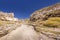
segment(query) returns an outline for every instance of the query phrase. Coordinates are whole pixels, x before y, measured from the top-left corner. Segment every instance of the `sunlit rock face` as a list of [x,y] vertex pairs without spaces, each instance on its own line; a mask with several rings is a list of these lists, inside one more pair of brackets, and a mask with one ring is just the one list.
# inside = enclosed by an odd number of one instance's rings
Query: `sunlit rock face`
[[12,21],[18,21],[18,19],[14,17],[14,13],[10,13],[4,12],[0,12],[0,20],[4,20],[7,21],[5,20]]
[[1,37],[0,40],[39,40],[39,36],[38,35],[35,31],[33,27],[34,26],[22,25],[15,30],[5,36]]
[[18,18],[16,18],[6,17],[6,20],[11,21],[18,21]]
[[58,16],[60,17],[59,14],[60,16],[60,3],[57,3],[57,4],[50,6],[43,8],[32,13],[31,17],[30,15],[30,20],[33,21],[40,20],[38,19],[43,20],[47,18],[52,16],[51,15],[53,16],[51,17]]
[[0,12],[0,19],[3,20],[9,20],[7,19],[8,17],[10,21],[11,19],[12,20],[13,17],[14,19],[14,13],[10,13],[4,12]]

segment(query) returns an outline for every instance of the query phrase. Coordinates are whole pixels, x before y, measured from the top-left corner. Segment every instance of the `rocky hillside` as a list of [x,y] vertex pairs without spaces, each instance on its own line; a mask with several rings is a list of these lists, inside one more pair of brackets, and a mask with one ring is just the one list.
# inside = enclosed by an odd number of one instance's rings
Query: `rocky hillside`
[[0,37],[1,37],[8,34],[9,33],[13,30],[14,30],[18,27],[20,26],[21,22],[21,20],[17,20],[19,19],[14,17],[14,13],[12,13],[0,12]]
[[50,6],[43,8],[32,13],[31,17],[30,18],[31,21],[34,21],[40,19],[41,20],[45,20],[50,17],[55,17],[56,15],[56,17],[60,16],[60,3],[57,3],[57,4]]
[[43,8],[32,13],[32,15],[30,17],[30,21],[32,22],[31,25],[33,25],[35,29],[39,34],[40,32],[40,36],[42,39],[40,40],[60,40],[60,30],[59,32],[60,28],[60,3],[57,3],[57,4]]

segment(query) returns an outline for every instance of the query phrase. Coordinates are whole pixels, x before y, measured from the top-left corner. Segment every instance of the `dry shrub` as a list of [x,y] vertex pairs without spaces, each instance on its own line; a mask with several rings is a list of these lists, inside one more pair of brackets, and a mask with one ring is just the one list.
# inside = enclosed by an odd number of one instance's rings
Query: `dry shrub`
[[43,22],[45,22],[44,26],[51,27],[60,27],[60,17],[52,17],[47,20]]

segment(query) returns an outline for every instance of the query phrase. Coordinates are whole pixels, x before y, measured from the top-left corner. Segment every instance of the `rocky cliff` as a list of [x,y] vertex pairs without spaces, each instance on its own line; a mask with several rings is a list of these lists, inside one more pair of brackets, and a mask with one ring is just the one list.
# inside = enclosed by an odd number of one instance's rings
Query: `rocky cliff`
[[40,19],[41,20],[45,20],[50,17],[56,17],[54,16],[59,17],[60,17],[60,3],[57,3],[57,4],[50,6],[43,8],[32,13],[31,17],[30,15],[30,20],[33,21]]
[[35,29],[39,34],[40,32],[40,36],[41,40],[60,40],[60,35],[59,37],[60,33],[60,30],[59,32],[60,28],[60,3],[57,3],[57,4],[43,8],[32,13],[32,15],[30,17],[30,21],[32,22],[31,25],[33,25]]

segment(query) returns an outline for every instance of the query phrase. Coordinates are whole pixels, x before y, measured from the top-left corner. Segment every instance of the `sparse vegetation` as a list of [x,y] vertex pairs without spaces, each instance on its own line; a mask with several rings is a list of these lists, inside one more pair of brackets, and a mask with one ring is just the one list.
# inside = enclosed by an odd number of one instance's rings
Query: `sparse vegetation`
[[58,17],[52,17],[47,20],[43,22],[45,23],[44,26],[51,27],[60,27],[60,18]]
[[3,23],[0,19],[0,26],[4,25],[3,24]]

